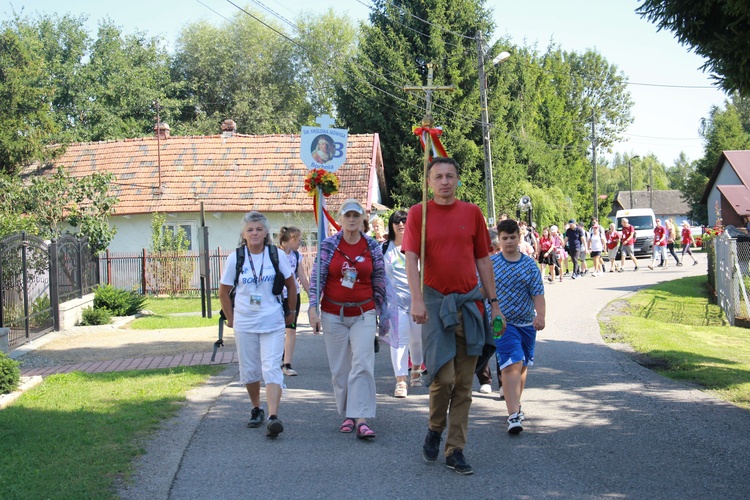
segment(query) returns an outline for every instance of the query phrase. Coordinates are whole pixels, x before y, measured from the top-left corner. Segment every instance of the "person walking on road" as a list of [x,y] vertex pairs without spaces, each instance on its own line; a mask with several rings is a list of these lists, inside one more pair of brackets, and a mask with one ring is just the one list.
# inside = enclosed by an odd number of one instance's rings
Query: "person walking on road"
[[498,233],[503,253],[491,256],[499,305],[507,320],[505,332],[500,336],[495,335],[496,355],[501,372],[503,391],[508,412],[507,431],[513,435],[523,431],[524,414],[521,405],[521,396],[526,382],[528,366],[533,366],[536,332],[545,328],[546,305],[544,297],[544,288],[540,271],[533,260],[519,252],[518,246],[520,237],[518,225],[509,219],[498,224]]
[[[247,427],[254,428],[260,427],[265,419],[264,410],[260,408],[260,378],[264,380],[269,419],[267,426],[267,437],[276,438],[285,428],[278,416],[283,376],[279,361],[282,357],[285,339],[285,325],[293,322],[296,315],[297,296],[291,293],[288,298],[289,310],[285,318],[281,298],[273,293],[276,272],[269,253],[271,243],[268,219],[258,212],[252,211],[243,216],[241,238],[243,242],[244,261],[240,276],[236,276],[237,266],[237,252],[229,253],[219,287],[219,298],[228,326],[234,329],[236,346],[239,363],[240,380],[245,386],[253,406]],[[279,272],[284,276],[287,289],[292,290],[296,288],[295,279],[287,259],[281,258],[278,263]],[[236,282],[234,301],[231,292]]]
[[630,225],[627,218],[622,218],[621,221],[622,226],[621,235],[621,247],[620,249],[621,259],[619,272],[623,272],[626,254],[633,262],[634,264],[634,271],[638,271],[638,265],[634,253],[634,245],[636,236],[634,227]]
[[[317,282],[318,265],[313,268],[309,297],[309,319],[314,333],[323,332],[338,413],[346,418],[338,429],[343,433],[352,433],[356,429],[356,437],[366,440],[375,438],[375,432],[368,426],[367,419],[376,417],[376,393],[374,372],[375,358],[374,346],[376,331],[376,316],[380,317],[381,333],[386,334],[390,328],[389,296],[396,300],[386,276],[381,245],[361,231],[365,210],[361,203],[354,199],[346,199],[339,212],[342,231],[322,241],[320,252],[320,291]],[[321,314],[316,313],[320,303]]]
[[664,264],[664,268],[667,269],[668,265],[666,249],[667,247],[667,237],[666,228],[661,225],[661,220],[656,218],[656,225],[654,229],[653,257],[652,262],[648,267],[653,270],[657,260],[661,259]]
[[[426,232],[422,233],[422,204],[414,205],[409,211],[402,249],[406,256],[407,275],[412,299],[411,312],[413,319],[422,326],[423,353],[427,370],[424,383],[429,387],[429,425],[422,449],[423,459],[434,463],[439,455],[442,432],[448,428],[444,451],[446,466],[463,475],[472,474],[473,470],[463,454],[467,441],[469,412],[472,399],[472,382],[477,367],[483,367],[495,350],[492,336],[484,312],[483,298],[489,299],[493,318],[501,315],[493,287],[486,289],[487,297],[479,288],[477,273],[482,283],[494,283],[494,277],[489,256],[490,240],[482,212],[476,205],[458,200],[455,195],[459,179],[459,164],[452,158],[436,157],[427,165],[427,181],[435,196],[427,203]],[[426,233],[424,262],[420,262],[421,237]],[[424,272],[424,292],[420,284],[420,263]]]
[[682,225],[681,235],[682,251],[682,262],[684,262],[686,253],[690,256],[693,261],[694,266],[698,264],[698,263],[693,254],[691,249],[691,245],[694,244],[694,239],[688,223],[687,221],[683,221],[681,225]]
[[[284,251],[294,275],[295,279],[295,289],[292,293],[296,292],[297,298],[296,304],[301,305],[300,292],[300,284],[309,295],[309,281],[303,266],[301,264],[301,257],[299,252],[299,248],[301,243],[301,230],[292,226],[290,227],[280,227],[279,236],[280,248]],[[293,322],[286,325],[284,351],[282,363],[282,371],[285,376],[296,376],[297,372],[291,366],[296,342],[296,332],[300,306],[297,309]],[[285,310],[289,310],[288,303],[288,297],[289,291],[284,287],[283,297]]]
[[588,249],[593,261],[594,269],[591,276],[597,276],[603,273],[604,271],[602,255],[605,239],[603,228],[599,225],[598,220],[594,218],[588,234]]
[[676,229],[674,223],[671,219],[666,219],[665,222],[666,226],[667,238],[667,248],[668,252],[672,255],[676,262],[676,266],[680,267],[682,264],[675,251],[676,233]]
[[[584,247],[584,231],[576,225],[576,220],[570,219],[565,234],[565,245],[569,253],[573,263],[573,269],[572,280],[582,275],[580,261]],[[585,258],[585,252],[582,257]]]
[[608,231],[605,234],[607,250],[608,250],[608,259],[610,264],[610,268],[609,272],[619,271],[616,259],[617,252],[620,241],[620,235],[614,223],[610,223]]
[[422,350],[421,327],[413,319],[410,313],[411,299],[406,272],[406,260],[401,250],[407,217],[407,213],[402,210],[396,210],[390,215],[388,237],[383,246],[383,251],[386,273],[398,297],[398,345],[390,347],[392,364],[396,378],[396,386],[393,397],[402,398],[407,396],[407,382],[409,357],[413,366],[409,383],[413,387],[422,386],[421,367],[423,361]]

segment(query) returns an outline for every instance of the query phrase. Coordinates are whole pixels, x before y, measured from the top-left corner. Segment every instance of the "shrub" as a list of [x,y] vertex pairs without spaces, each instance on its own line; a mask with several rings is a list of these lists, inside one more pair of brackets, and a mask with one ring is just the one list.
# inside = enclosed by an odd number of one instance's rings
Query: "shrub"
[[94,309],[107,309],[112,316],[128,316],[136,314],[142,310],[146,301],[146,297],[134,291],[128,291],[116,288],[110,285],[105,285],[96,287],[94,302]]
[[111,315],[108,309],[102,308],[100,309],[87,307],[82,310],[82,319],[80,324],[86,326],[110,324],[111,320]]
[[0,351],[0,394],[7,394],[13,392],[18,386],[20,379],[20,373],[19,364],[14,360],[10,358],[4,353]]

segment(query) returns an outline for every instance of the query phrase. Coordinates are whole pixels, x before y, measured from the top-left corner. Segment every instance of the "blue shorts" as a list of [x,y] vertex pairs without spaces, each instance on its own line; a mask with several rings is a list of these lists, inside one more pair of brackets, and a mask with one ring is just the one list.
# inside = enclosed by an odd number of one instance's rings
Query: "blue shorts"
[[497,361],[500,370],[512,364],[522,361],[524,366],[533,365],[536,335],[536,331],[534,327],[530,325],[526,326],[519,326],[507,324],[506,330],[500,338],[495,339]]

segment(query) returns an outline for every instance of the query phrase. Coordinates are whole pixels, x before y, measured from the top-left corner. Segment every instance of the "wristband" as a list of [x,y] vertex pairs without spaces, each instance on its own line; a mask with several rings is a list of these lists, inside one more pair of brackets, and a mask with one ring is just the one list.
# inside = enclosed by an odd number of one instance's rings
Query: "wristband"
[[296,314],[297,312],[297,310],[290,310],[289,309],[288,314]]
[[489,298],[489,303],[497,303],[498,301],[498,299],[496,298],[491,298],[490,300]]

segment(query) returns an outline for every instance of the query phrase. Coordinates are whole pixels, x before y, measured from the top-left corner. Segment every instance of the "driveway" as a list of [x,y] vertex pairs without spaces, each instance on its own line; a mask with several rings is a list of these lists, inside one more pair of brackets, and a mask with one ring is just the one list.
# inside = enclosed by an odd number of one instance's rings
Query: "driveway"
[[683,384],[668,380],[633,362],[627,355],[602,343],[596,315],[607,303],[647,285],[706,272],[705,255],[699,255],[701,266],[649,271],[643,264],[639,271],[570,280],[547,287],[547,328],[539,334],[535,366],[531,369],[523,400],[526,417],[524,433],[511,437],[505,430],[506,409],[497,395],[474,394],[466,455],[476,474],[462,477],[445,467],[442,456],[436,464],[424,463],[420,449],[426,430],[428,405],[427,388],[412,389],[407,399],[393,399],[394,380],[387,348],[376,355],[378,417],[370,422],[379,436],[371,443],[337,432],[342,418],[336,413],[323,339],[302,327],[293,364],[300,376],[286,378],[287,387],[280,411],[286,430],[276,441],[264,438],[264,429],[246,429],[251,404],[243,387],[239,385],[234,365],[195,393],[179,418],[166,424],[148,445],[131,488],[120,493],[125,498],[407,498],[602,498],[747,498],[750,493],[749,458],[750,414]]

